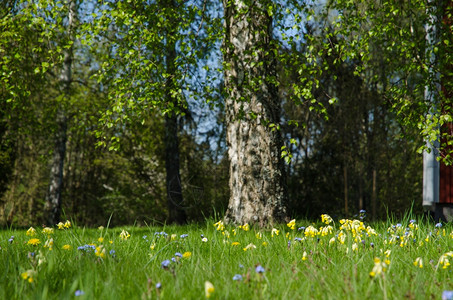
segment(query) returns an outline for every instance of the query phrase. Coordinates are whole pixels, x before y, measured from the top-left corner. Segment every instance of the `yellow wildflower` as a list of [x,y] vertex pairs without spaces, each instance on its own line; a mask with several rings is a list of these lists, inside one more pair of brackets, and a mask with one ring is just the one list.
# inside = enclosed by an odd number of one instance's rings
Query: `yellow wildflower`
[[206,298],[210,298],[212,294],[213,292],[214,294],[215,289],[212,283],[208,281],[205,281],[205,294]]
[[414,266],[418,266],[419,268],[423,268],[423,261],[421,257],[417,257],[414,262],[414,264],[413,262]]
[[375,264],[372,270],[369,274],[371,277],[375,277],[380,275],[384,272],[385,272],[387,268],[387,264],[388,260],[386,262],[382,262],[381,259],[376,257],[375,259],[374,257],[374,264]]
[[263,233],[260,232],[256,233],[256,237],[257,239],[261,239],[262,238],[262,234]]
[[318,230],[314,227],[310,225],[311,226],[309,226],[305,229],[304,233],[306,237],[314,237],[318,234]]
[[334,221],[332,219],[330,216],[326,214],[322,214],[321,216],[322,222],[326,224],[329,224]]
[[266,247],[268,244],[268,243],[264,241],[262,244],[262,246]]
[[225,227],[223,221],[219,220],[221,221],[216,222],[218,223],[212,224],[216,227],[217,231],[223,231]]
[[335,237],[332,237],[329,241],[329,245],[333,245],[335,242]]
[[103,237],[99,237],[98,240],[99,243],[103,243],[104,239]]
[[177,236],[176,234],[172,234],[170,237],[171,241],[176,240]]
[[251,243],[244,248],[242,249],[245,251],[249,250],[250,249],[254,249],[257,247],[252,243]]
[[44,245],[44,248],[49,248],[49,250],[52,250],[53,244],[54,243],[52,238],[51,238],[47,240]]
[[355,244],[352,244],[352,251],[358,251],[358,247],[357,243],[353,243]]
[[327,236],[328,234],[332,234],[333,230],[333,227],[329,225],[330,226],[322,227],[320,229],[321,236]]
[[40,244],[40,240],[36,238],[34,238],[30,239],[27,243],[29,245],[38,246],[36,245]]
[[65,250],[70,250],[72,247],[70,245],[66,244],[62,246],[62,249]]
[[103,227],[102,225],[98,227],[98,230],[102,231],[104,229],[104,225]]
[[35,271],[31,269],[26,271],[22,273],[21,272],[21,277],[25,280],[26,280],[30,283],[32,283],[34,280],[35,275],[36,277],[36,271]]
[[247,231],[251,228],[250,227],[248,223],[246,223],[243,225],[238,227],[241,228],[245,231]]
[[273,228],[271,232],[271,236],[274,237],[274,233],[277,237],[279,234],[279,230],[278,230],[275,228]]
[[60,222],[57,224],[57,226],[59,230],[63,230],[64,228],[64,223]]
[[302,261],[304,261],[308,259],[307,256],[307,252],[305,251],[303,252]]
[[190,252],[186,252],[182,255],[184,259],[185,257],[187,259],[191,257],[192,253]]
[[42,233],[45,234],[50,235],[54,233],[54,229],[49,227],[45,227],[44,229],[43,227]]
[[102,245],[97,247],[96,246],[95,255],[102,258],[105,258],[106,254],[105,256],[105,247],[104,249]]
[[233,246],[236,246],[241,244],[238,242],[234,242],[230,244]]
[[296,220],[294,219],[292,220],[288,223],[287,224],[287,228],[288,226],[291,230],[295,230],[296,224]]
[[127,231],[123,230],[122,231],[120,234],[121,241],[122,240],[127,240],[130,236],[130,235]]
[[35,236],[36,234],[36,230],[32,227],[31,227],[27,230],[26,235],[29,236]]
[[72,225],[70,221],[68,220],[67,220],[64,225],[65,228],[70,228]]
[[150,249],[153,250],[154,250],[156,245],[157,244],[153,243],[150,245]]

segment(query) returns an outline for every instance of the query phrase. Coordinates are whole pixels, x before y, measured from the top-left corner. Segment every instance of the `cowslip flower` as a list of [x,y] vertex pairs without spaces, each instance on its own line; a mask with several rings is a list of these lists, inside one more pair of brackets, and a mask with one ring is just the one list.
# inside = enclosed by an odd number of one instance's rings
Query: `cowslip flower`
[[413,262],[414,266],[418,266],[419,268],[423,268],[423,261],[421,257],[417,257],[414,262],[414,264]]
[[30,283],[32,283],[33,282],[35,277],[36,277],[36,271],[35,271],[31,269],[26,271],[22,273],[21,272],[21,277],[25,280],[26,280]]
[[217,231],[223,231],[225,227],[223,221],[219,220],[221,221],[217,221],[219,222],[213,224],[213,226],[215,226]]
[[333,220],[330,216],[326,214],[322,214],[321,216],[322,222],[326,224],[331,224],[329,223],[333,222]]
[[123,230],[122,231],[120,234],[121,241],[122,240],[127,240],[130,236],[130,235],[127,231]]
[[308,226],[305,230],[304,235],[307,237],[314,237],[318,234],[318,230],[312,226]]
[[44,245],[44,248],[49,248],[49,250],[53,250],[52,249],[54,242],[52,238],[51,238],[47,240]]
[[70,221],[68,219],[64,224],[64,228],[70,228],[72,225]]
[[206,298],[210,298],[212,294],[213,294],[215,290],[214,286],[211,282],[207,281],[205,281],[205,294]]
[[238,227],[241,228],[245,231],[247,231],[251,228],[250,227],[248,223],[246,223],[243,225]]
[[259,232],[257,233],[256,234],[256,238],[258,239],[262,239],[262,234],[263,233]]
[[295,230],[296,224],[296,220],[294,219],[292,220],[288,223],[287,224],[287,228],[288,226],[291,230]]
[[304,261],[308,259],[308,257],[307,252],[305,251],[303,252],[302,261]]
[[65,229],[64,228],[64,223],[60,222],[57,224],[56,224],[58,229],[61,230]]
[[45,227],[44,229],[43,227],[42,233],[45,234],[50,235],[54,233],[54,229],[49,227]]
[[106,257],[105,250],[105,249],[102,245],[97,247],[96,247],[95,251],[95,255],[103,259]]
[[29,245],[37,246],[37,245],[41,243],[39,239],[35,238],[30,239],[27,243]]
[[382,262],[381,259],[376,257],[375,259],[374,257],[374,264],[375,264],[372,270],[369,274],[371,277],[375,277],[380,275],[384,272],[386,271],[388,265],[387,264],[388,260]]
[[35,236],[36,234],[36,230],[32,227],[31,227],[27,230],[26,235],[29,236]]
[[278,230],[275,228],[273,228],[271,232],[271,237],[274,237],[274,235],[277,236],[279,235],[279,230]]
[[250,249],[256,249],[256,246],[252,243],[251,243],[244,248],[242,249],[245,251],[249,250]]

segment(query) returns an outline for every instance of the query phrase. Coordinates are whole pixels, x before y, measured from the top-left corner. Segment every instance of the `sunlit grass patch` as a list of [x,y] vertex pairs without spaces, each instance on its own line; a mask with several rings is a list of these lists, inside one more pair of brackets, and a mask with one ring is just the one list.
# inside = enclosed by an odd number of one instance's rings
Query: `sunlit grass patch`
[[49,299],[79,298],[94,299],[199,299],[207,297],[214,299],[337,299],[341,298],[366,299],[440,298],[444,292],[452,290],[453,232],[450,224],[433,224],[423,220],[404,220],[400,222],[368,223],[361,219],[334,219],[324,213],[318,222],[292,220],[286,224],[263,229],[247,224],[232,226],[219,221],[208,220],[205,225],[108,228],[89,229],[64,223],[42,229],[32,227],[27,230],[4,230],[0,232],[0,269],[0,299],[44,298]]

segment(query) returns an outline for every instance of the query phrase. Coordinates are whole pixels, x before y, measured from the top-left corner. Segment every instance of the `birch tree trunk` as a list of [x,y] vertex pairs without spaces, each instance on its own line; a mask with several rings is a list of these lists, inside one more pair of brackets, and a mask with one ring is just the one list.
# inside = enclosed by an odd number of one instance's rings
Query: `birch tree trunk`
[[[61,206],[61,195],[63,187],[63,180],[64,160],[66,152],[67,132],[68,120],[64,106],[64,103],[60,103],[56,115],[57,130],[51,165],[50,181],[48,190],[45,201],[45,207],[47,218],[47,222],[49,226],[57,224],[60,220]],[[67,48],[64,53],[64,59],[60,77],[60,86],[62,87],[63,101],[64,102],[68,99],[71,87],[72,79],[73,45],[72,47]],[[76,5],[75,0],[70,0],[68,4],[68,15],[67,34],[69,40],[73,40],[76,12]]]
[[284,173],[284,166],[281,157],[282,138],[280,132],[277,128],[280,120],[280,103],[278,97],[276,82],[276,65],[272,43],[272,19],[267,10],[271,2],[263,0],[257,1],[224,0],[225,27],[224,54],[224,62],[225,66],[224,77],[227,96],[225,100],[228,154],[230,162],[230,198],[225,221],[235,223],[257,223],[262,226],[276,221],[280,221],[286,218],[286,208],[287,192]]

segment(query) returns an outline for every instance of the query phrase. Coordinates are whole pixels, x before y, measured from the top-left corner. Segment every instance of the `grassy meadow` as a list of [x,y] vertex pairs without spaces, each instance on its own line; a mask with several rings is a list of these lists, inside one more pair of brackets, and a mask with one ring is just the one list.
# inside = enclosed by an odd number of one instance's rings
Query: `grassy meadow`
[[91,229],[66,221],[51,228],[34,226],[27,230],[5,229],[0,232],[0,299],[203,299],[207,297],[213,299],[450,299],[449,291],[453,290],[452,270],[453,252],[453,227],[449,224],[431,223],[421,219],[368,223],[365,218],[333,220],[326,214],[316,222],[298,220],[265,229],[256,228],[247,224],[240,226],[227,226],[216,220],[207,220],[204,225],[108,228],[107,224],[103,227]]

